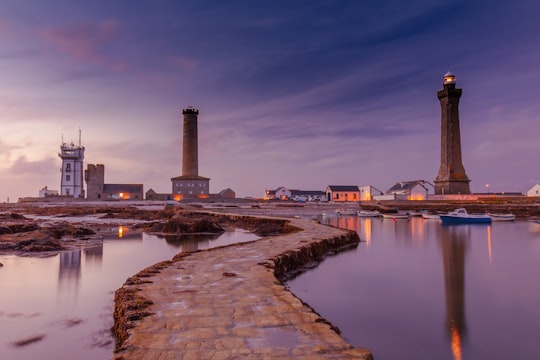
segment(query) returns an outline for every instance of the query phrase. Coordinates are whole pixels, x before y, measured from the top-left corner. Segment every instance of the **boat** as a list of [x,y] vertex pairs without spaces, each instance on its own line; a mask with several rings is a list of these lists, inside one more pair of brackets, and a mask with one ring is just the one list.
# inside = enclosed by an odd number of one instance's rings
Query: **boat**
[[488,213],[488,214],[491,218],[492,221],[514,221],[516,216],[513,214],[507,213],[509,214],[502,214]]
[[408,211],[408,215],[412,217],[418,217],[422,216],[423,211]]
[[382,215],[383,219],[390,219],[394,220],[401,219],[408,219],[409,217],[410,216],[406,213],[383,213]]
[[440,220],[440,218],[439,214],[436,214],[425,212],[421,215],[423,219],[432,220]]
[[348,216],[352,216],[356,215],[356,209],[349,209],[339,208],[335,210],[335,214],[336,213],[339,215]]
[[360,217],[377,217],[381,216],[381,213],[379,211],[375,210],[371,211],[367,210],[360,210],[357,212],[357,216]]
[[443,223],[444,224],[466,224],[491,223],[492,219],[488,214],[468,214],[465,208],[459,208],[455,210],[446,214],[438,215]]

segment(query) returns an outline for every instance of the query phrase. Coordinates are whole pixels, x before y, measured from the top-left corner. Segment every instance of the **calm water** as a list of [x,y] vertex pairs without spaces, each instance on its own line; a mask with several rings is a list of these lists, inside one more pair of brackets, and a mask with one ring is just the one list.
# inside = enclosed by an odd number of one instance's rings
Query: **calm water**
[[357,249],[328,258],[316,268],[290,281],[288,285],[293,292],[312,306],[322,315],[340,328],[344,337],[352,344],[370,349],[376,360],[413,359],[475,359],[540,359],[540,280],[540,226],[527,222],[494,223],[490,225],[463,225],[443,226],[437,221],[414,218],[407,220],[360,219],[356,217],[323,218],[323,222],[357,231],[363,241]]
[[[255,235],[241,230],[227,232],[217,237],[173,237],[165,239],[145,234],[131,234],[120,226],[118,235],[105,238],[101,246],[85,250],[62,253],[48,258],[35,258],[11,256],[0,256],[0,262],[4,264],[0,269],[0,359],[110,359],[114,348],[114,341],[111,334],[114,291],[120,287],[128,277],[149,266],[160,261],[170,259],[179,252],[188,250],[201,249],[257,239]],[[15,346],[16,341],[42,338],[23,346]]]

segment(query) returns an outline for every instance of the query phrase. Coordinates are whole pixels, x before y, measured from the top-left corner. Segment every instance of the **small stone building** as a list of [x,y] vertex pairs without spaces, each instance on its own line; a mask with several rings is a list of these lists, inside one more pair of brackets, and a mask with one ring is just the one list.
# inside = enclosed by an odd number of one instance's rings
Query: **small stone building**
[[172,184],[172,193],[173,199],[178,201],[185,198],[200,199],[204,199],[209,197],[209,183],[210,179],[205,177],[199,176],[180,176],[171,178]]
[[104,164],[88,164],[85,173],[85,180],[87,184],[87,200],[143,200],[143,184],[104,184]]

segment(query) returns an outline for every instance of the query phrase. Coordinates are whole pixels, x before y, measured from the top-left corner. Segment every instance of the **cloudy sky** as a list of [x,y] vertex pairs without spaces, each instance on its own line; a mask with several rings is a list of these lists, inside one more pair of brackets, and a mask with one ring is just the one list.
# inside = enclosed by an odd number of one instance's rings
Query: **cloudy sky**
[[378,0],[297,0],[260,1],[256,0],[97,0],[1,0],[0,5],[0,201],[36,195],[43,186],[59,190],[61,161],[57,154],[62,140],[77,142],[80,127],[87,163],[105,163],[105,183],[144,183],[144,191],[171,192],[171,177],[181,175],[182,108],[192,106],[199,109],[199,175],[210,177],[211,193],[230,187],[240,196],[262,196],[264,190],[283,186],[308,190],[324,190],[327,185],[372,185],[384,191],[397,181],[422,179],[434,181],[440,164],[440,106],[435,93],[442,88],[442,77],[450,68],[463,92],[460,109],[463,162],[474,192],[497,191],[526,191],[540,180],[539,150],[540,118],[540,2],[533,0],[498,1]]

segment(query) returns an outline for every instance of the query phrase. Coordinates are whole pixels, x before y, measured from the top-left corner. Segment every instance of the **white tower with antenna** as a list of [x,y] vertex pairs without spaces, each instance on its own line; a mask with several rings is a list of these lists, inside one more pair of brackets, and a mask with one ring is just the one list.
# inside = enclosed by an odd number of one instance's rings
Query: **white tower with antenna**
[[62,159],[61,176],[60,195],[69,196],[76,198],[85,198],[83,176],[84,175],[83,171],[84,153],[85,149],[81,144],[81,131],[79,128],[79,141],[77,146],[72,142],[69,144],[65,143],[62,134],[62,140],[61,151],[58,155]]

